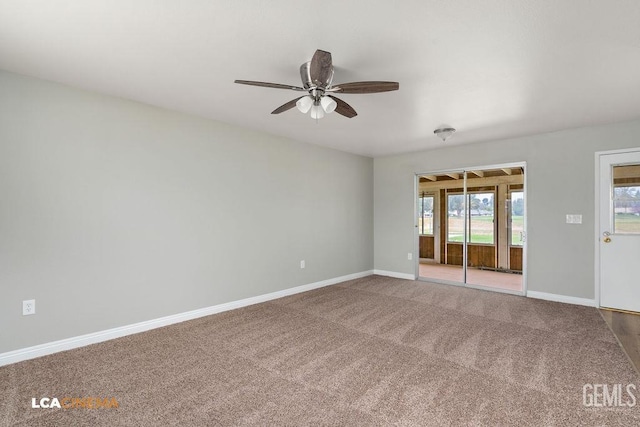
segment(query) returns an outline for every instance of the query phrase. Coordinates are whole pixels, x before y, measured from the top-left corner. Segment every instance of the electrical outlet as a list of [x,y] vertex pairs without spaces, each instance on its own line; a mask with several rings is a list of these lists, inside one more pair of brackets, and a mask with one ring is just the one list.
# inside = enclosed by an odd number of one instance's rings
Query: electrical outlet
[[305,260],[301,260],[300,263],[300,268],[303,269],[305,268]]
[[24,300],[23,303],[23,315],[31,315],[35,314],[36,311],[35,300]]
[[408,258],[407,256],[408,260],[412,260],[412,253],[408,253]]

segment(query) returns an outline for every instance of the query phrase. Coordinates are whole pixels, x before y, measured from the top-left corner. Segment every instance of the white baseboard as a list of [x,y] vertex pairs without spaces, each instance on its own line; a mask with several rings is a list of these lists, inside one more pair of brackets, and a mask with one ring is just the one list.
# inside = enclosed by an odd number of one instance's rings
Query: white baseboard
[[390,277],[403,279],[410,280],[416,280],[415,275],[412,274],[395,272],[382,270],[373,270],[373,274],[378,275]]
[[186,312],[115,328],[38,345],[3,353],[0,354],[0,366],[6,365],[80,347],[150,330],[177,323],[268,301],[279,298],[367,276],[374,274],[373,270],[369,270],[291,288],[266,294]]
[[596,303],[594,299],[590,299],[568,296],[561,295],[541,292],[532,291],[528,291],[526,295],[528,297],[558,302],[592,307],[596,307]]

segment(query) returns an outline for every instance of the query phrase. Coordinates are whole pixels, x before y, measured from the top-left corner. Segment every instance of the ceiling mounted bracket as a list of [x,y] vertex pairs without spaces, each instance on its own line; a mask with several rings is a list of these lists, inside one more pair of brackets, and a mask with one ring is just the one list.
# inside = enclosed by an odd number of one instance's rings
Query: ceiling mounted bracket
[[449,138],[456,132],[456,128],[447,127],[449,128],[441,128],[434,130],[434,134],[437,136],[444,142]]

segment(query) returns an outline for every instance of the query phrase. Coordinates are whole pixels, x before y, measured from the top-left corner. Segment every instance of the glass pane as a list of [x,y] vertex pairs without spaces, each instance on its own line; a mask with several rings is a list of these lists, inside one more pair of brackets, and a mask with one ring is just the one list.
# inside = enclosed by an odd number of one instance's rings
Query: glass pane
[[636,234],[640,234],[640,185],[637,186],[616,186],[614,189],[614,198],[613,202],[614,214],[614,233]]
[[524,220],[524,192],[511,192],[511,246],[523,246]]
[[631,164],[629,165],[613,166],[613,201],[614,233],[623,234],[640,234],[640,164]]
[[470,243],[494,244],[494,193],[475,193],[469,195],[470,233]]
[[418,221],[419,233],[422,235],[433,235],[433,212],[434,196],[423,196],[418,198]]
[[461,194],[457,195],[447,195],[448,217],[448,224],[447,228],[448,232],[448,241],[453,242],[463,242],[464,236],[464,196]]

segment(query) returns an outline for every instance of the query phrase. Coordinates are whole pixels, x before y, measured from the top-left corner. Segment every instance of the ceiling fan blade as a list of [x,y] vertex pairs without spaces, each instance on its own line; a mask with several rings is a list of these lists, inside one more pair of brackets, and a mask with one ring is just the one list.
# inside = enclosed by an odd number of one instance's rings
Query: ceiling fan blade
[[300,99],[303,97],[301,97],[292,100],[286,103],[274,110],[271,114],[278,114],[288,110],[296,106],[296,102]]
[[333,71],[331,53],[321,50],[316,50],[312,58],[310,65],[310,75],[312,82],[316,85],[324,88],[331,82]]
[[334,96],[330,95],[325,95],[327,96],[334,100],[337,104],[335,111],[336,112],[348,118],[352,118],[356,116],[357,112],[348,104],[340,99]]
[[255,81],[239,80],[235,80],[234,83],[256,86],[273,88],[284,89],[289,89],[299,91],[307,91],[300,87],[296,86],[280,84],[264,82]]
[[399,89],[399,82],[375,81],[365,81],[363,82],[357,82],[338,84],[333,86],[329,91],[337,93],[356,94],[378,93],[381,92],[394,91]]

